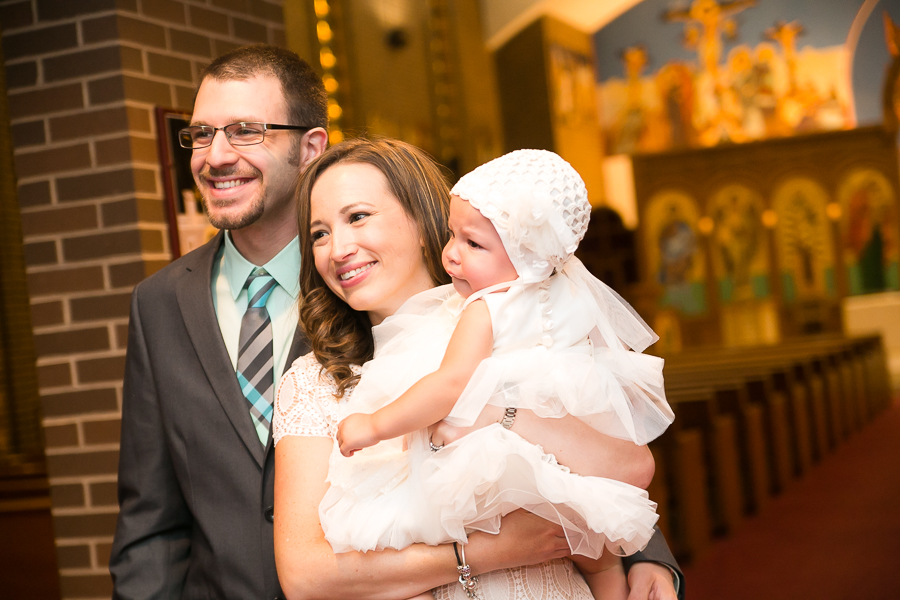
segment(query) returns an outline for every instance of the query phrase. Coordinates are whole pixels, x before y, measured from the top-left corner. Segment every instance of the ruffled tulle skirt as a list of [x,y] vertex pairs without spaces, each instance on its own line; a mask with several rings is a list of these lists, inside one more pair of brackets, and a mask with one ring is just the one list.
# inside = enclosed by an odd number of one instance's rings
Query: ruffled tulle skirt
[[464,543],[470,531],[499,532],[501,517],[521,507],[563,527],[572,552],[594,558],[607,549],[618,555],[630,555],[647,545],[658,517],[646,491],[615,480],[577,475],[557,463],[554,457],[497,424],[476,431],[434,453],[428,452],[424,432],[412,434],[408,452],[397,446],[373,452],[360,461],[333,454],[329,479],[331,486],[319,507],[326,538],[336,551],[400,549],[417,542],[437,544],[455,541]]

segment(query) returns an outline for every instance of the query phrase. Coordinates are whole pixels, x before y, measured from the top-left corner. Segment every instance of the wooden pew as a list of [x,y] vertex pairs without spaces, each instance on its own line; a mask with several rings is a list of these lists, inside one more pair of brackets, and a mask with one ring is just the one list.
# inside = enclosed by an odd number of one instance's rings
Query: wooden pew
[[890,403],[890,386],[883,346],[879,337],[847,339],[836,335],[794,340],[773,347],[693,350],[666,357],[666,392],[677,418],[671,428],[650,446],[658,463],[651,497],[660,504],[661,523],[678,556],[689,559],[705,553],[714,534],[728,534],[739,527],[745,514],[765,509],[771,495],[776,494],[849,435]]
[[[765,469],[770,475],[769,480],[771,487],[765,494],[775,493],[784,488],[797,472],[791,418],[789,412],[792,401],[785,383],[787,379],[783,372],[785,368],[780,361],[773,365],[771,361],[755,362],[751,361],[727,362],[719,360],[719,364],[680,365],[674,369],[667,369],[667,389],[677,390],[681,387],[708,386],[724,390],[736,388],[740,390],[737,404],[732,406],[734,421],[743,425],[747,422],[747,407],[758,402],[757,410],[763,419],[765,440],[763,444],[767,454],[767,464]],[[750,447],[744,441],[744,465],[751,461]],[[755,505],[763,504],[758,493],[753,496]],[[759,465],[743,470],[760,472]],[[746,441],[746,428],[739,436]],[[761,479],[757,476],[755,480],[758,488]]]

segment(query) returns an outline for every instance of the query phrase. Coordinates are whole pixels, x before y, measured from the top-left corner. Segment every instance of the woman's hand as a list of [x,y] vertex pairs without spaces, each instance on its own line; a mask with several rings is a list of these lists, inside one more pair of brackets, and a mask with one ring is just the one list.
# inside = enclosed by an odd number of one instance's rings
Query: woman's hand
[[498,422],[502,419],[504,413],[504,409],[498,406],[486,405],[473,425],[466,427],[457,427],[450,425],[444,421],[440,421],[429,428],[431,442],[436,446],[443,446],[452,443],[473,431]]
[[569,556],[571,552],[563,528],[520,508],[502,518],[500,532],[496,535],[477,532],[470,535],[466,550],[466,557],[475,574],[479,574],[502,569],[543,563],[555,559]]

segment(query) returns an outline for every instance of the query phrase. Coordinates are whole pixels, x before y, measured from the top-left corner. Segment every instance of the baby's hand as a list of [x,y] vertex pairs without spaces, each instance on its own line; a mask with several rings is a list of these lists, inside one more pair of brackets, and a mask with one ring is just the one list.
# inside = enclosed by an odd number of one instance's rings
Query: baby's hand
[[371,415],[357,413],[349,416],[339,423],[336,438],[342,455],[348,457],[353,455],[357,451],[374,445],[380,441],[377,436],[374,427]]

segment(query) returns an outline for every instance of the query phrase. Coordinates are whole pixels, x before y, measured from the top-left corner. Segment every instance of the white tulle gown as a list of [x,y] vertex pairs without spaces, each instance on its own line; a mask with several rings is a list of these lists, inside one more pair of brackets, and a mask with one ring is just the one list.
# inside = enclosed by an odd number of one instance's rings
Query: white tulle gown
[[[657,514],[645,491],[622,482],[572,473],[540,448],[496,424],[473,432],[437,452],[430,452],[426,431],[413,432],[404,439],[388,440],[345,459],[335,447],[329,463],[329,488],[319,508],[324,534],[336,551],[400,549],[416,542],[435,544],[466,540],[467,531],[498,532],[501,516],[521,507],[563,526],[573,553],[595,558],[606,548],[622,556],[641,550],[651,538]],[[486,404],[529,409],[545,419],[574,415],[602,433],[644,444],[660,434],[673,418],[664,397],[661,359],[626,349],[611,320],[597,319],[596,303],[561,273],[537,284],[527,284],[485,295],[495,336],[492,356],[481,363],[447,420],[453,425],[470,426]],[[438,368],[463,306],[463,299],[448,285],[414,296],[396,313],[375,328],[375,358],[363,367],[361,380],[348,401],[339,404],[338,420],[352,413],[371,413],[395,399],[422,377]]]

